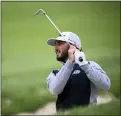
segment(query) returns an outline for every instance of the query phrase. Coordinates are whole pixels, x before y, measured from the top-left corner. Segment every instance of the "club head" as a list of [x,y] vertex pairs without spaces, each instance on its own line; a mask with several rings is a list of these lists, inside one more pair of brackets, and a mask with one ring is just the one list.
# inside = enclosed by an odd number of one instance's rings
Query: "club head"
[[41,13],[45,14],[45,11],[41,9],[38,10],[38,11],[34,13],[34,16],[36,16],[40,14]]
[[60,31],[57,27],[49,17],[45,12],[43,9],[39,9],[38,11],[34,13],[34,16],[36,16],[40,14],[41,13],[43,13],[50,22],[56,29],[59,33],[61,35],[62,35]]

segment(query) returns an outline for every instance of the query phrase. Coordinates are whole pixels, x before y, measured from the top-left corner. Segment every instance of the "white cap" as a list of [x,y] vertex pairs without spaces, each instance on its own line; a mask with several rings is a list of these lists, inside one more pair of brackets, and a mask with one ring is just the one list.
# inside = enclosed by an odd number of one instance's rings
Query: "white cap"
[[62,41],[64,41],[68,43],[75,44],[78,49],[81,49],[81,42],[79,37],[75,34],[71,32],[62,32],[61,35],[60,35],[56,38],[47,39],[49,40],[47,41],[48,45],[55,46],[55,42],[59,40]]

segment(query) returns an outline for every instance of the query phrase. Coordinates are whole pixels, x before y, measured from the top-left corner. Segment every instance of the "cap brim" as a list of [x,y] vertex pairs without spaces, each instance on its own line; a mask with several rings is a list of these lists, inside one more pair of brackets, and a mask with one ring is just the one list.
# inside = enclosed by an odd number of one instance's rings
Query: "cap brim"
[[66,41],[61,38],[50,38],[52,39],[48,39],[47,42],[48,45],[55,46],[56,41]]
[[52,38],[54,39],[48,39],[47,42],[48,45],[55,46],[56,39]]

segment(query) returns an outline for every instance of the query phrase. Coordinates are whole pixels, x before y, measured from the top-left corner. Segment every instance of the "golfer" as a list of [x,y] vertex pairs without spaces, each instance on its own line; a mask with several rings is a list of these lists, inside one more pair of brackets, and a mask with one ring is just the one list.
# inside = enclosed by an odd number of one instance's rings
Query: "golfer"
[[48,90],[49,88],[50,93],[57,96],[56,105],[56,109],[57,111],[62,110],[64,110],[63,111],[74,107],[81,106],[86,106],[90,104],[96,104],[97,102],[97,98],[98,90],[100,90],[107,91],[110,87],[110,80],[106,73],[96,62],[92,61],[87,61],[85,55],[83,51],[82,52],[81,42],[78,36],[75,34],[71,32],[61,32],[63,33],[56,38],[50,39],[47,41],[48,45],[55,46],[56,60],[62,63],[62,68],[60,69],[54,70],[48,75],[47,80]]

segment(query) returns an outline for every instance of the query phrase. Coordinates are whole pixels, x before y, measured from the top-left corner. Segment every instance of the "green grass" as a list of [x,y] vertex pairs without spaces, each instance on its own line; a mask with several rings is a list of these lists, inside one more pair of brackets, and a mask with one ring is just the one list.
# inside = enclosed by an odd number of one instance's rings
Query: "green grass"
[[58,112],[57,116],[58,115],[98,115],[96,116],[101,115],[106,115],[104,116],[111,115],[120,115],[120,100],[118,99],[119,100],[114,100],[109,103],[105,104],[102,104],[97,106],[83,107],[74,108],[71,110],[70,110],[63,112]]
[[[30,111],[34,111],[35,109],[40,107],[49,101],[55,101],[55,96],[51,96],[49,92],[47,90],[46,79],[44,78],[42,78],[47,76],[47,75],[45,71],[43,70],[39,71],[27,72],[20,74],[22,73],[12,74],[8,76],[4,77],[3,78],[3,82],[6,82],[5,84],[3,83],[3,87],[2,85],[4,91],[2,91],[2,101],[3,107],[2,105],[2,110],[5,111],[5,114],[9,114],[16,113],[22,111],[20,112]],[[10,105],[6,102],[9,100],[11,101],[11,103]],[[44,72],[43,77],[41,75],[38,75],[42,73]]]
[[46,40],[51,37],[56,37],[58,34],[56,30],[52,26],[50,23],[43,15],[36,17],[33,16],[34,12],[40,8],[44,9],[48,14],[61,31],[70,31],[74,32],[81,38],[82,46],[88,60],[93,60],[100,64],[109,76],[111,80],[111,87],[109,92],[113,93],[116,97],[120,96],[120,2],[2,2],[2,58],[2,114],[11,114],[20,112],[33,111],[39,107],[41,107],[48,102],[55,101],[56,97],[51,95],[48,91],[46,83],[46,79],[48,75],[53,69],[57,69],[61,67],[60,63],[56,61],[55,57],[54,48],[47,45]]

